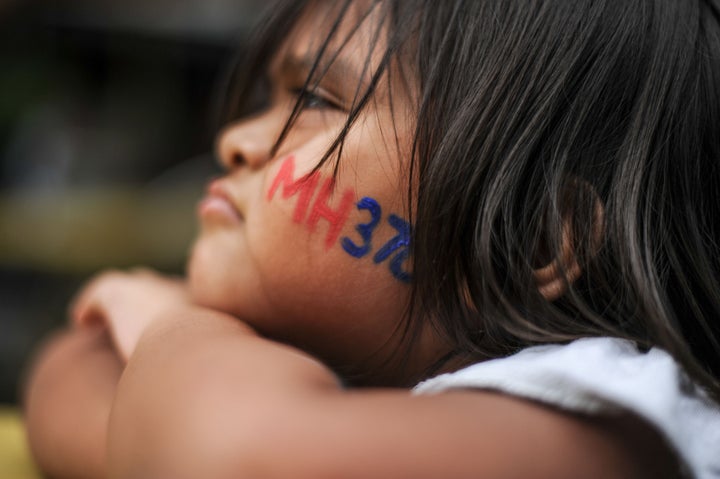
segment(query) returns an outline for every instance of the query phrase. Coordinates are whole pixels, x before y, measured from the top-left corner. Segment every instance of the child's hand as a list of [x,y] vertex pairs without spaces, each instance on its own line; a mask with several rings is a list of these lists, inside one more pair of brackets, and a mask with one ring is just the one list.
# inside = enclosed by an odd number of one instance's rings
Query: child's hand
[[108,327],[119,354],[126,361],[131,355],[140,337],[150,323],[164,314],[192,306],[183,279],[162,276],[150,270],[134,270],[130,272],[110,271],[102,273],[89,282],[81,291],[72,305],[70,314],[73,324],[81,327],[102,323]]

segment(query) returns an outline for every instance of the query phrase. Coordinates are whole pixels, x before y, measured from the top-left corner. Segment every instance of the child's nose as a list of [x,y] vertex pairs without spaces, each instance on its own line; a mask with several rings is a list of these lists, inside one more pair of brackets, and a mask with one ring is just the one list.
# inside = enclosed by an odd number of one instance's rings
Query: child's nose
[[242,166],[246,166],[252,169],[260,168],[271,158],[271,151],[276,139],[277,134],[272,126],[262,118],[237,122],[229,125],[220,132],[216,147],[219,161],[225,169],[232,170]]

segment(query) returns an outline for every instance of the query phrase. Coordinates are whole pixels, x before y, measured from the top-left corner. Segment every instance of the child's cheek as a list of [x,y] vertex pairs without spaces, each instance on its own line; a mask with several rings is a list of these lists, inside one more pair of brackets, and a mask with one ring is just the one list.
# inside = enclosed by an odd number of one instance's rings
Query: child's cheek
[[[269,203],[293,203],[290,221],[305,229],[313,241],[322,242],[325,252],[338,247],[350,258],[356,260],[371,261],[376,265],[387,263],[389,271],[395,279],[408,284],[411,280],[411,273],[407,270],[412,232],[410,223],[393,213],[384,216],[383,206],[375,198],[361,197],[351,188],[336,189],[333,178],[319,173],[297,173],[295,156],[291,155],[282,161],[278,169],[272,174],[264,199]],[[387,274],[383,268],[378,270],[378,274]],[[350,235],[340,235],[344,231],[351,231]],[[388,228],[394,233],[388,235]]]

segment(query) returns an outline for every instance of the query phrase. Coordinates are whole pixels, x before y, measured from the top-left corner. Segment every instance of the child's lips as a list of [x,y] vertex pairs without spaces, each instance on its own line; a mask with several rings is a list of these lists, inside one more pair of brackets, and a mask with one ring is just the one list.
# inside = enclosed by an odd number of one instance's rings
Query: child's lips
[[241,210],[237,206],[234,200],[220,180],[215,180],[208,187],[206,196],[200,202],[198,206],[198,215],[204,219],[210,219],[214,218],[235,223],[239,223],[244,220],[244,216]]

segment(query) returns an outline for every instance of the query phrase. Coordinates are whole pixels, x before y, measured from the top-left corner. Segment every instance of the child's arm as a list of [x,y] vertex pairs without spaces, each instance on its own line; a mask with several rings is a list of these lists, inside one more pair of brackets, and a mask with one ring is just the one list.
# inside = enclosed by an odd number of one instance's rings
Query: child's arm
[[122,368],[121,362],[114,350],[106,331],[101,328],[92,328],[66,332],[53,338],[44,348],[35,362],[25,387],[24,410],[28,436],[33,455],[40,468],[52,478],[95,479],[106,477],[106,445],[107,425],[110,409]]
[[343,391],[330,371],[307,355],[292,348],[259,337],[235,318],[208,310],[188,308],[155,321],[142,335],[119,385],[110,423],[109,444],[111,478],[159,477],[186,478],[339,478],[546,477],[550,478],[641,477],[635,465],[640,462],[619,433],[599,421],[589,421],[526,402],[487,392],[465,391],[434,396],[413,397],[405,390]]

